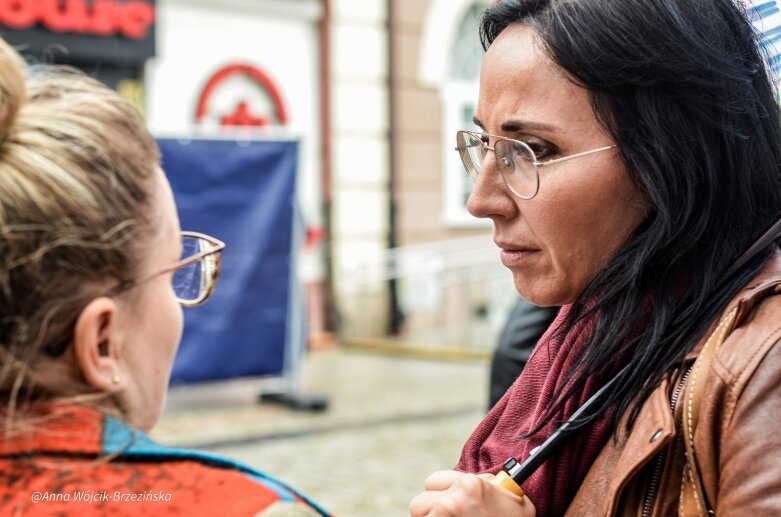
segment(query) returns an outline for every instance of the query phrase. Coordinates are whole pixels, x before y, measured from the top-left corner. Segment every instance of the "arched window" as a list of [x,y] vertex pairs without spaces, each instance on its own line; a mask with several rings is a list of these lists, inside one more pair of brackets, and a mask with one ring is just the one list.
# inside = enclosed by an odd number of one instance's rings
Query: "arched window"
[[457,227],[485,226],[488,222],[472,217],[466,209],[466,203],[472,188],[472,182],[467,176],[455,150],[455,132],[460,129],[474,129],[473,118],[479,90],[479,72],[484,53],[480,43],[478,30],[480,18],[488,3],[487,1],[475,1],[466,8],[455,29],[449,51],[447,73],[441,85],[443,116],[443,194],[444,223],[448,226]]
[[483,4],[474,3],[466,12],[462,18],[457,29],[450,53],[449,68],[449,79],[473,82],[477,80],[484,52],[478,38],[478,28],[481,16],[485,8]]

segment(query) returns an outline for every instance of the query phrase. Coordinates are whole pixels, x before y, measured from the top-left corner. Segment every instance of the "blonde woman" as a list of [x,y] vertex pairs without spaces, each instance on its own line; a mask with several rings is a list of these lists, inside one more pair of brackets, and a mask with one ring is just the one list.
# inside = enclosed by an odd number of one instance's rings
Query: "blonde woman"
[[0,432],[0,514],[47,515],[163,515],[173,513],[196,515],[327,515],[324,511],[290,488],[264,474],[218,456],[159,446],[144,435],[155,425],[163,408],[167,385],[183,324],[181,306],[197,305],[207,299],[216,281],[223,244],[215,238],[180,230],[172,193],[159,164],[158,148],[137,113],[110,89],[76,72],[41,68],[29,72],[16,52],[0,40],[0,386],[3,410]]

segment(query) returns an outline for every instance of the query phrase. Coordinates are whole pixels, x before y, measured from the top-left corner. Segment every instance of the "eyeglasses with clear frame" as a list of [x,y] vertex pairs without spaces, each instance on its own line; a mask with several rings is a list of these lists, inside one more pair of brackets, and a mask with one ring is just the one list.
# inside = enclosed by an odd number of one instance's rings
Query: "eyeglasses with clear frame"
[[204,303],[214,291],[219,274],[221,262],[221,253],[225,247],[225,243],[213,237],[197,232],[181,231],[182,253],[180,260],[163,269],[145,276],[139,279],[121,284],[114,289],[114,294],[129,289],[152,279],[160,275],[174,271],[172,284],[175,295],[179,303],[185,307],[193,307]]
[[[534,198],[539,191],[540,184],[539,169],[551,165],[615,148],[616,144],[602,147],[550,160],[540,161],[529,145],[522,141],[471,131],[459,130],[456,137],[457,144],[455,149],[459,154],[468,175],[472,180],[476,182],[488,151],[494,152],[498,168],[505,182],[512,193],[521,199],[528,200]],[[489,145],[490,139],[494,140],[493,148]]]

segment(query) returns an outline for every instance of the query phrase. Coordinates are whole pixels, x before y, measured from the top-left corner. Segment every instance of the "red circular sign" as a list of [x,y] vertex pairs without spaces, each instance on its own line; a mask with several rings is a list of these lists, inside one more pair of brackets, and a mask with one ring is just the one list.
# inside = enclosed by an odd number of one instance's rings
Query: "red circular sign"
[[220,85],[228,79],[237,75],[243,75],[249,78],[263,90],[267,93],[274,107],[274,120],[270,120],[269,117],[253,115],[250,111],[248,103],[244,100],[239,101],[234,112],[220,117],[220,123],[224,126],[264,126],[276,124],[285,125],[288,121],[288,115],[281,95],[275,83],[261,70],[255,66],[244,64],[230,64],[220,69],[212,75],[204,87],[199,99],[196,114],[196,122],[201,123],[210,115],[209,106],[209,101]]

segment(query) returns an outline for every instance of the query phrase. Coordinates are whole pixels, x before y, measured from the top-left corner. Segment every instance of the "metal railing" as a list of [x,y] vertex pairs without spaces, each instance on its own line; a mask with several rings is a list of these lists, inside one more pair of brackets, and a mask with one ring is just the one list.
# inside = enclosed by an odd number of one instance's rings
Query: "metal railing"
[[[497,248],[489,235],[472,237],[389,249],[373,260],[364,260],[341,273],[341,307],[343,312],[342,341],[348,345],[381,346],[386,349],[411,350],[436,355],[441,352],[485,356],[496,344],[500,330],[517,297],[510,272],[500,264]],[[388,335],[390,304],[389,288],[391,279],[395,281],[400,308],[404,322],[398,335]]]

